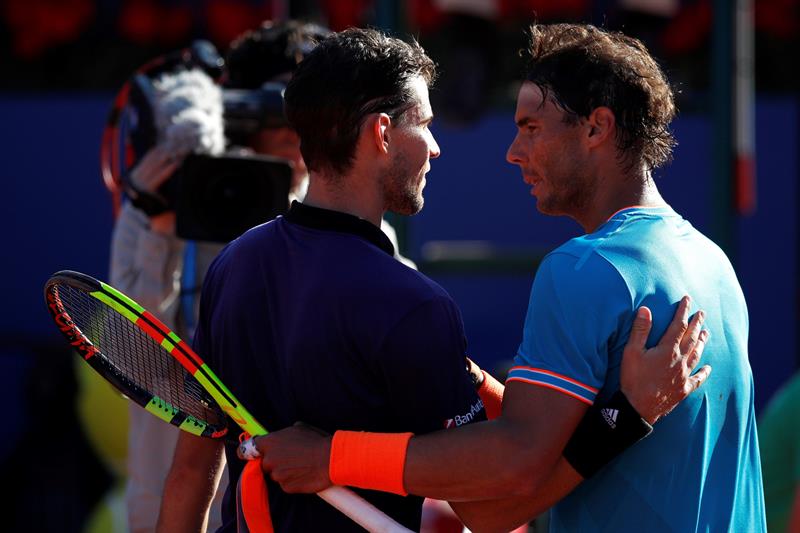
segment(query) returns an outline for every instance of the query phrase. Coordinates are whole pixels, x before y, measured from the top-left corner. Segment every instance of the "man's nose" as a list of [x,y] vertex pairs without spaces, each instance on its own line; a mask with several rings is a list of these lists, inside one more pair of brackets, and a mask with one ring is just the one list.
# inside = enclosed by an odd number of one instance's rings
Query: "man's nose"
[[431,137],[431,143],[429,147],[429,157],[433,159],[439,157],[441,152],[440,148],[432,134]]
[[522,156],[521,151],[519,147],[518,140],[518,135],[511,144],[508,149],[506,155],[506,159],[509,163],[514,164],[521,164],[522,160]]

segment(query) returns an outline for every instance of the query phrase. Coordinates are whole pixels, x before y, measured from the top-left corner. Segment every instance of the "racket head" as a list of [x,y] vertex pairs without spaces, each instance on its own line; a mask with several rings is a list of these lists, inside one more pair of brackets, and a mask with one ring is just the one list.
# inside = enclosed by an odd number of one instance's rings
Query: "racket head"
[[[44,291],[47,307],[57,327],[79,356],[121,393],[159,418],[188,432],[202,437],[223,438],[228,434],[228,419],[225,412],[184,364],[195,369],[203,363],[178,336],[152,315],[125,295],[88,275],[72,271],[61,271],[52,275],[45,285]],[[196,360],[180,361],[182,357]]]

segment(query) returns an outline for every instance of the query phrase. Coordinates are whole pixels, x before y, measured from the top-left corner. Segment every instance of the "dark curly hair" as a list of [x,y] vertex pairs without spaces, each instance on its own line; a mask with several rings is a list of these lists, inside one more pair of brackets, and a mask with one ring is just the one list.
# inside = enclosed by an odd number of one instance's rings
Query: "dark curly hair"
[[403,113],[414,104],[409,82],[414,77],[421,76],[429,86],[435,78],[435,65],[416,41],[408,43],[372,29],[352,28],[332,35],[320,43],[299,65],[287,87],[285,94],[285,112],[290,125],[296,130],[301,140],[301,152],[308,168],[315,171],[328,170],[341,174],[349,169],[353,160],[357,140],[364,118],[371,113],[382,112],[400,121]]
[[672,150],[676,144],[669,126],[676,113],[673,92],[662,70],[640,41],[617,32],[609,32],[590,25],[566,24],[534,25],[530,29],[530,44],[525,79],[539,86],[545,95],[550,95],[555,103],[565,111],[565,120],[570,123],[586,117],[596,108],[603,106],[610,108],[615,115],[617,131],[616,141],[621,159],[630,168],[642,163],[649,169],[658,168],[671,160]]

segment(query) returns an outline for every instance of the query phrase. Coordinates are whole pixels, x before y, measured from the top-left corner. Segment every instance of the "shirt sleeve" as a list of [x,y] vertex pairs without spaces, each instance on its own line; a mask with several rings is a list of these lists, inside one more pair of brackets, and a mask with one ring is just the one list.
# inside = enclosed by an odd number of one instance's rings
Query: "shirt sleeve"
[[517,381],[553,389],[591,405],[605,381],[609,368],[609,349],[616,344],[620,329],[632,318],[632,300],[629,290],[619,274],[605,259],[593,253],[588,259],[575,257],[565,253],[554,253],[547,256],[540,266],[533,283],[523,333],[523,338],[507,381]]
[[418,435],[440,429],[455,427],[479,420],[486,420],[485,411],[466,370],[465,354],[466,342],[461,315],[454,303],[447,297],[437,297],[421,304],[405,315],[386,337],[382,345],[379,367],[387,387],[391,410],[397,427],[405,426]]

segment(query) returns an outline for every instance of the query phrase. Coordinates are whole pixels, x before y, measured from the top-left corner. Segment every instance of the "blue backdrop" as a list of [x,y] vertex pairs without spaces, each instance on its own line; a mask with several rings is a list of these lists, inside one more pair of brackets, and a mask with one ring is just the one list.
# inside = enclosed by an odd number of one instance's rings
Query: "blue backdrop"
[[[0,334],[23,343],[52,339],[57,342],[43,303],[42,287],[51,272],[69,267],[106,280],[112,215],[110,199],[100,179],[98,158],[101,131],[112,96],[108,95],[0,96],[1,182],[11,193],[0,216],[0,224],[5,228],[3,272],[6,280],[0,312]],[[794,100],[760,100],[757,110],[758,190],[759,206],[755,215],[738,220],[736,229],[739,249],[736,267],[749,304],[751,320],[751,358],[757,389],[758,409],[797,366],[796,306],[798,134],[798,104]],[[516,167],[505,162],[505,151],[514,133],[511,113],[490,116],[468,129],[437,124],[434,131],[443,152],[428,175],[425,211],[407,221],[408,256],[422,262],[424,249],[431,241],[482,240],[505,246],[548,251],[581,230],[572,220],[540,216]],[[486,367],[494,366],[515,355],[535,267],[533,262],[529,270],[494,273],[431,273],[451,293],[463,311],[471,354]],[[672,166],[661,172],[659,183],[665,198],[698,228],[708,233],[713,202],[711,187],[712,132],[708,117],[683,115],[674,124],[679,143]],[[0,348],[4,369],[25,369]]]

